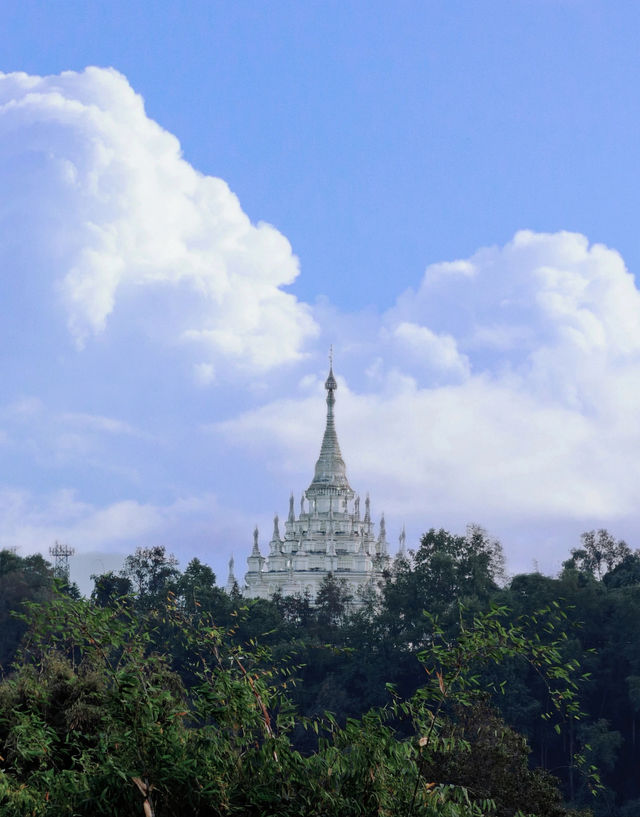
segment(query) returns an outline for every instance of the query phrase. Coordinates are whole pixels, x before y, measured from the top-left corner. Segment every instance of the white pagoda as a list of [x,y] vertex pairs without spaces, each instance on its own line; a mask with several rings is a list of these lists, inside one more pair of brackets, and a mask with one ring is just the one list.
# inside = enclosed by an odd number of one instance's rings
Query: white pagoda
[[345,579],[356,604],[363,589],[377,584],[389,562],[384,515],[382,515],[377,537],[371,520],[370,501],[367,494],[364,504],[364,514],[361,516],[360,500],[349,484],[334,424],[335,393],[337,384],[331,366],[325,385],[327,392],[327,417],[324,435],[312,482],[301,498],[298,517],[295,512],[293,493],[289,501],[289,511],[282,536],[278,515],[274,519],[273,532],[267,557],[261,555],[258,528],[254,530],[253,550],[247,560],[248,568],[242,593],[250,598],[269,598],[278,591],[285,596],[308,593],[313,601],[322,582],[330,572],[338,579]]

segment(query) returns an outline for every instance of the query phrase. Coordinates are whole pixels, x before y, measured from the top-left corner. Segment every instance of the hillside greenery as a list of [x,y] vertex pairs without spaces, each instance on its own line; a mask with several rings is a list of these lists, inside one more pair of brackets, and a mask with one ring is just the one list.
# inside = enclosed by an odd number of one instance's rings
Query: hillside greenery
[[4,815],[328,815],[480,815],[558,817],[577,813],[626,817],[640,813],[638,716],[640,712],[640,555],[605,531],[588,532],[570,553],[558,578],[532,573],[504,579],[501,545],[475,525],[463,537],[431,529],[407,558],[396,559],[379,590],[354,601],[338,577],[327,578],[314,605],[305,597],[247,600],[219,589],[211,568],[194,558],[183,572],[162,547],[140,548],[126,559],[122,572],[94,576],[94,591],[88,599],[57,578],[43,558],[0,551],[0,811]]

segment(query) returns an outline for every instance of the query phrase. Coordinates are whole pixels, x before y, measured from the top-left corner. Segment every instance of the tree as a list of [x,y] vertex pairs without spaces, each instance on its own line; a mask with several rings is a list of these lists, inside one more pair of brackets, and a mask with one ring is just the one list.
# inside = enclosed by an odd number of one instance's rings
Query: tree
[[322,581],[318,590],[315,601],[317,612],[317,618],[320,628],[334,629],[343,622],[349,612],[353,598],[344,579],[338,579],[330,572]]
[[476,525],[468,525],[465,536],[453,534],[443,529],[431,529],[422,536],[418,551],[396,560],[382,588],[383,605],[381,615],[387,638],[395,645],[411,645],[417,650],[430,639],[429,623],[424,614],[425,610],[440,617],[442,622],[454,632],[458,625],[458,604],[463,601],[466,606],[478,609],[485,608],[491,596],[498,588],[497,582],[502,579],[504,560],[500,543],[489,536],[485,530]]
[[432,529],[422,536],[420,546],[415,555],[415,568],[422,576],[425,587],[430,592],[437,604],[443,607],[465,597],[478,596],[485,598],[497,587],[497,581],[503,578],[504,570],[504,556],[499,541],[491,538],[484,529],[477,525],[469,525],[464,536],[452,534],[442,529],[438,530]]
[[227,612],[229,604],[226,594],[216,586],[216,576],[211,567],[203,563],[198,558],[192,558],[187,567],[176,583],[176,592],[189,613],[209,613],[218,612],[222,609]]
[[116,600],[125,596],[131,595],[133,591],[133,586],[131,580],[127,577],[117,574],[112,571],[109,571],[103,574],[90,576],[94,583],[94,588],[91,594],[91,598],[100,606],[104,607],[108,606]]
[[627,554],[604,575],[603,581],[610,589],[636,585],[640,585],[640,554],[637,550]]
[[284,596],[279,592],[275,593],[272,598],[272,602],[286,623],[304,629],[309,628],[315,619],[315,611],[311,601],[310,591],[306,590],[303,594],[297,594],[290,596]]
[[[443,724],[442,741],[430,757],[425,773],[432,777],[440,776],[473,792],[475,798],[494,801],[496,817],[511,817],[526,803],[527,813],[556,817],[565,814],[556,778],[542,769],[531,769],[529,765],[531,750],[525,738],[507,726],[491,704],[486,694],[480,693],[469,701],[468,706],[455,706],[452,717]],[[456,741],[462,746],[460,751],[448,751],[446,741]]]
[[563,568],[568,569],[573,569],[583,573],[593,575],[596,579],[601,580],[607,571],[611,571],[631,555],[631,550],[624,540],[617,540],[605,529],[584,532],[581,536],[582,547],[571,550],[571,558],[564,563]]
[[147,608],[166,603],[167,593],[175,591],[179,573],[177,569],[178,561],[172,554],[167,554],[165,548],[160,545],[147,548],[138,547],[134,554],[126,557],[123,568],[119,575],[131,581],[136,597],[138,606]]
[[54,586],[54,579],[52,567],[40,554],[22,557],[9,550],[0,550],[0,669],[9,667],[25,629],[25,623],[12,614],[24,609],[24,603],[42,601],[50,597]]

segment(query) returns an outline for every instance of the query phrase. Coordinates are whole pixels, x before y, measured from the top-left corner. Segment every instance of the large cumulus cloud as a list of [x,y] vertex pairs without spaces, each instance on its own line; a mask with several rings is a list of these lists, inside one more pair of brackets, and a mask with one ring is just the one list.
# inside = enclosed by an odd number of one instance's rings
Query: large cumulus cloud
[[[371,488],[395,518],[419,518],[419,526],[474,519],[498,528],[509,522],[535,537],[545,527],[570,522],[578,528],[598,523],[640,532],[637,514],[640,498],[640,422],[640,292],[618,253],[574,233],[538,234],[523,230],[504,246],[481,249],[470,258],[429,266],[417,289],[404,293],[370,330],[365,343],[360,335],[357,355],[346,360],[337,406],[337,424],[353,482],[360,488]],[[316,441],[308,442],[308,417],[321,406],[321,376],[304,387],[313,390],[252,411],[219,426],[227,436],[278,455],[273,464],[283,470],[314,458]],[[348,371],[368,371],[369,386],[353,387]],[[349,348],[348,329],[340,318],[335,320],[344,348]]]
[[539,234],[521,230],[506,246],[482,249],[467,260],[431,265],[417,290],[404,293],[386,319],[394,325],[409,320],[429,326],[433,331],[453,333],[460,353],[470,358],[474,373],[485,371],[521,379],[528,390],[574,407],[600,412],[606,403],[602,382],[631,368],[630,375],[638,365],[640,349],[640,292],[618,253],[600,244],[590,245],[585,236],[573,233]]
[[146,115],[142,98],[133,91],[125,77],[114,70],[89,68],[42,78],[21,73],[0,74],[0,175],[3,187],[0,252],[7,277],[16,266],[16,248],[23,258],[25,277],[64,313],[70,333],[80,346],[109,326],[111,318],[121,309],[131,321],[152,313],[143,330],[161,335],[163,342],[194,344],[194,369],[199,380],[211,380],[219,361],[229,361],[256,372],[299,357],[305,341],[317,331],[308,308],[282,289],[298,276],[298,263],[285,236],[266,223],[252,224],[224,180],[200,174],[182,158],[178,140]]

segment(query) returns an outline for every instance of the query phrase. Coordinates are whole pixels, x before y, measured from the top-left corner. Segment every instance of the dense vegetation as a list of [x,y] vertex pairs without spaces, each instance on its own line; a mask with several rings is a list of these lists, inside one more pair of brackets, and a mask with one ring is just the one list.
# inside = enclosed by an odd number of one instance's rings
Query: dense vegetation
[[0,551],[0,661],[6,673],[0,685],[0,813],[10,815],[115,815],[141,813],[199,815],[532,815],[557,817],[585,807],[597,814],[627,817],[640,813],[638,713],[640,709],[640,557],[605,531],[586,533],[556,579],[530,573],[503,582],[501,546],[473,526],[463,537],[431,529],[408,559],[397,559],[379,594],[370,594],[356,607],[338,578],[327,579],[314,606],[305,597],[250,601],[218,589],[211,568],[194,559],[183,573],[161,547],[141,549],[127,558],[122,572],[97,576],[91,600],[57,581],[45,560]]

